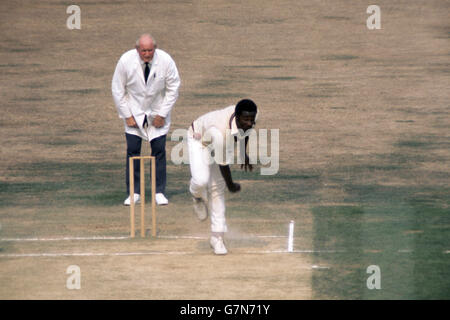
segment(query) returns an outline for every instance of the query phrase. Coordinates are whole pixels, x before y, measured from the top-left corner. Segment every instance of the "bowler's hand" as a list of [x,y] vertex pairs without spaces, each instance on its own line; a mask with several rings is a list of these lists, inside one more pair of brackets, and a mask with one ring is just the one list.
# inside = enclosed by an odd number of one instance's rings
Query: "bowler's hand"
[[228,188],[231,193],[236,193],[240,191],[241,189],[241,187],[239,183],[233,183],[229,185]]
[[132,116],[128,118],[126,118],[126,123],[128,127],[138,128],[138,126],[136,122],[134,117]]
[[251,173],[253,170],[253,166],[254,165],[250,164],[250,160],[247,154],[245,156],[245,164],[241,164],[241,169],[245,169],[245,173],[246,172],[249,170]]
[[162,117],[158,115],[153,119],[153,121],[152,125],[157,128],[160,128],[164,126],[165,124],[165,118]]
[[227,187],[230,192],[233,193],[239,192],[241,189],[240,184],[238,183],[234,183],[231,176],[231,173],[229,165],[219,165],[219,168],[223,178],[225,181]]

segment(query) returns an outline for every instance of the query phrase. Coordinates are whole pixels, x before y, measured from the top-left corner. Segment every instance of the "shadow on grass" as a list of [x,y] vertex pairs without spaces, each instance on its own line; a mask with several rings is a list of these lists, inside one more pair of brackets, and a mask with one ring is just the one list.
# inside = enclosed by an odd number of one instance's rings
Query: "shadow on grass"
[[[449,209],[425,206],[418,206],[410,202],[394,204],[379,203],[368,206],[333,206],[315,207],[312,211],[314,218],[313,234],[314,236],[315,264],[331,266],[327,271],[314,272],[312,281],[315,297],[321,299],[437,299],[448,298],[447,290],[449,283],[448,259],[444,252],[448,247],[447,234],[449,230],[445,223],[449,213]],[[370,265],[378,265],[381,270],[381,290],[369,290],[366,284],[369,275],[366,271]],[[334,251],[332,253],[319,253],[324,250]]]
[[[450,279],[448,253],[450,246],[448,239],[450,208],[450,188],[437,184],[421,184],[382,185],[377,183],[382,178],[397,177],[406,178],[423,161],[429,161],[429,155],[415,153],[420,146],[406,146],[399,144],[397,148],[411,150],[409,154],[399,149],[390,155],[374,155],[367,161],[346,161],[344,165],[329,168],[327,172],[308,170],[300,171],[282,170],[275,176],[261,176],[258,170],[250,173],[241,171],[238,166],[232,168],[233,178],[243,186],[241,193],[233,196],[227,207],[230,215],[240,219],[256,217],[274,222],[287,211],[294,216],[297,204],[309,204],[312,217],[311,232],[314,264],[329,268],[313,270],[312,283],[314,298],[323,299],[436,299],[447,298]],[[8,169],[8,174],[12,179],[0,183],[0,206],[113,206],[121,204],[125,196],[124,177],[124,164],[120,161],[101,163],[67,162],[38,162]],[[167,194],[171,201],[190,205],[188,186],[190,177],[189,166],[168,166]],[[365,284],[369,275],[366,271],[369,265],[378,265],[381,270],[381,290],[369,290]],[[334,204],[323,182],[331,182],[343,191],[342,205]],[[305,234],[299,234],[299,242]],[[279,206],[279,210],[274,210],[274,206]],[[428,150],[424,144],[421,149]]]
[[[448,173],[423,169],[423,163],[444,162],[445,158],[429,153],[430,149],[444,150],[448,145],[439,137],[406,138],[394,144],[395,150],[390,154],[373,155],[369,160],[346,161],[345,165],[330,168],[326,174],[327,180],[339,186],[344,192],[343,202],[349,205],[312,205],[313,224],[312,228],[315,264],[330,267],[313,273],[312,284],[315,298],[320,299],[447,299],[450,285],[450,273],[448,253],[450,246],[448,235],[450,228],[450,187],[442,185],[442,181],[449,177]],[[371,274],[367,274],[367,268],[372,265],[380,266],[381,273],[381,289],[368,289],[366,282]],[[427,176],[429,180],[426,184],[417,183],[416,172]],[[334,253],[321,253],[324,249]],[[401,183],[391,183],[400,179]]]
[[[23,206],[27,207],[48,206],[66,207],[71,206],[114,206],[120,204],[126,198],[125,179],[125,163],[108,163],[62,162],[42,161],[8,169],[9,175],[14,181],[0,181],[0,206]],[[167,196],[178,201],[188,201],[188,170],[173,170],[169,165],[167,182],[171,185],[167,188]],[[151,165],[147,164],[145,177],[148,181],[146,188],[147,199],[150,199],[151,191],[149,173]]]
[[4,181],[0,182],[0,204],[3,206],[54,206],[91,205],[113,205],[113,199],[119,192],[119,188],[118,177],[120,169],[119,164],[109,163],[102,164],[98,163],[66,162],[37,162],[9,169],[9,176],[14,177],[14,181]]

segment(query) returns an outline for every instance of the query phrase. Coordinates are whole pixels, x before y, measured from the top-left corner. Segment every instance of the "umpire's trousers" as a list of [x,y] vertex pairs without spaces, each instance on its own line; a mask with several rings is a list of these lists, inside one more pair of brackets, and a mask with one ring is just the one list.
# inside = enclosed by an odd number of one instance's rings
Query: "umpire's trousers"
[[[161,193],[165,194],[166,180],[166,134],[150,141],[151,152],[151,156],[154,156],[156,161],[156,193]],[[130,194],[129,179],[129,158],[135,156],[140,156],[141,150],[142,138],[138,136],[126,133],[125,132],[127,145],[126,168],[126,182],[127,194]],[[140,194],[140,165],[139,160],[134,160],[134,193]]]

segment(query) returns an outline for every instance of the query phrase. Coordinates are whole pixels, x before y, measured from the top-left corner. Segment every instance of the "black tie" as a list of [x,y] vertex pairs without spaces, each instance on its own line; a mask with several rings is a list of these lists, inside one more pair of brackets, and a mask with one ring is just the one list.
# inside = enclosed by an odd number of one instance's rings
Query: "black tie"
[[145,75],[145,81],[147,84],[147,80],[150,72],[149,63],[147,62],[144,64],[146,65],[145,68],[144,77]]

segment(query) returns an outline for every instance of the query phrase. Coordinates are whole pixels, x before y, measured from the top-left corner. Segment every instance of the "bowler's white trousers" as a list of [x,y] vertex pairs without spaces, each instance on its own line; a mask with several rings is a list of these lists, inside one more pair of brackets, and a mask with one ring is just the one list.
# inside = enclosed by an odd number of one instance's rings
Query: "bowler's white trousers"
[[208,210],[211,220],[211,231],[219,233],[227,232],[227,228],[225,214],[225,182],[223,178],[218,165],[211,156],[207,147],[203,146],[200,140],[197,140],[192,137],[192,131],[189,130],[187,142],[188,140],[189,159],[191,175],[190,186],[190,191],[193,196],[197,198],[202,198],[207,204]]

